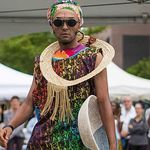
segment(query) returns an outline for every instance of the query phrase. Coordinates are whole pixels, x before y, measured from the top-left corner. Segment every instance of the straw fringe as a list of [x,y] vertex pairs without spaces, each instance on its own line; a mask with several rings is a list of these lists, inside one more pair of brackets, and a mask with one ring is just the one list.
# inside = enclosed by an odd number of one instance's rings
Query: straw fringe
[[46,115],[52,107],[52,105],[54,105],[54,109],[50,118],[50,119],[54,121],[57,114],[58,111],[59,116],[58,116],[61,121],[65,121],[65,119],[70,120],[70,118],[73,119],[73,117],[71,109],[70,102],[68,94],[67,87],[57,86],[49,82],[47,85],[47,100],[45,105],[41,113],[42,116]]

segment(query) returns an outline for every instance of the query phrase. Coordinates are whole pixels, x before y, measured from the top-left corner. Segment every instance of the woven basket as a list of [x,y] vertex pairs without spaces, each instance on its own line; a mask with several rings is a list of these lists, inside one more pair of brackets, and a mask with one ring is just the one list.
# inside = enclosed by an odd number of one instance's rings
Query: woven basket
[[81,107],[78,116],[78,126],[80,135],[83,143],[88,149],[95,150],[109,150],[109,146],[107,136],[104,128],[102,123],[100,115],[97,101],[97,97],[93,95],[92,95],[88,97]]

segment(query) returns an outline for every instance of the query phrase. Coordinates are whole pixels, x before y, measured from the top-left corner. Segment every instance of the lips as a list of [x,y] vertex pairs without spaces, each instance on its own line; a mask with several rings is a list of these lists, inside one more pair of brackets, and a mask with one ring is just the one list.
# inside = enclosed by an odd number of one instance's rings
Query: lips
[[68,36],[70,34],[66,33],[63,33],[60,35],[64,36]]

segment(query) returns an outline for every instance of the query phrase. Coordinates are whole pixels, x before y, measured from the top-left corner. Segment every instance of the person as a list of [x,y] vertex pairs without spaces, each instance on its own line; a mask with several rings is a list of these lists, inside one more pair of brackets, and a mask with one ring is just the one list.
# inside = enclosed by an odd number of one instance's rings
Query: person
[[1,129],[4,125],[4,105],[0,105],[0,127]]
[[0,123],[4,122],[3,121],[3,108],[1,104],[0,106]]
[[129,125],[129,131],[128,129],[130,137],[129,142],[129,150],[149,150],[147,149],[148,147],[148,140],[147,136],[148,128],[147,124],[144,118],[144,107],[142,102],[137,102],[139,103],[136,103],[135,107],[136,111],[136,115],[137,114],[135,118],[131,119]]
[[[87,38],[79,31],[83,23],[83,17],[81,8],[78,3],[70,0],[60,0],[52,5],[47,14],[49,23],[58,41],[50,45],[40,56],[35,59],[34,77],[32,85],[28,95],[15,117],[9,122],[9,125],[0,131],[0,144],[6,147],[9,136],[12,134],[12,130],[27,120],[32,115],[34,110],[37,112],[39,119],[33,130],[31,137],[28,143],[27,149],[31,150],[36,149],[48,150],[51,149],[56,150],[60,149],[63,150],[67,149],[82,150],[86,149],[81,140],[78,129],[77,122],[78,113],[81,106],[88,96],[92,95],[92,94],[97,96],[100,111],[105,129],[108,137],[110,150],[116,150],[116,145],[115,130],[113,116],[108,94],[107,76],[107,72],[105,68],[102,70],[98,70],[105,57],[107,59],[115,53],[106,56],[104,49],[108,48],[107,53],[113,48],[104,42],[97,49],[97,45],[92,47],[93,44],[96,43],[96,38],[88,37],[86,43],[79,42]],[[56,82],[62,83],[62,86],[57,86]],[[71,85],[66,87],[66,83]],[[58,81],[63,80],[63,83]],[[89,78],[87,80],[84,76]],[[90,75],[89,73],[93,71]]]
[[[22,125],[18,126],[14,131],[9,140],[7,146],[7,150],[22,150],[22,146],[24,141],[24,135],[23,131],[24,125],[23,123]],[[17,111],[20,107],[20,100],[18,96],[13,96],[10,100],[10,109],[5,111],[4,114],[4,124],[7,126],[8,125],[10,120],[13,118]]]
[[149,127],[148,136],[148,147],[150,150],[150,108],[148,108],[145,113],[145,118]]
[[130,120],[136,116],[136,114],[134,106],[133,107],[131,97],[127,96],[125,98],[124,96],[123,104],[121,108],[121,112],[120,121],[122,123],[121,134],[121,138],[122,142],[123,150],[127,150],[129,137],[128,135],[127,137],[128,133],[128,127]]
[[35,125],[38,121],[36,116],[34,115],[27,123],[26,128],[24,128],[24,132],[25,136],[24,144],[22,148],[22,150],[26,150],[27,148],[27,144],[30,138]]
[[122,145],[121,141],[120,132],[121,128],[120,130],[121,123],[120,122],[121,109],[119,103],[118,103],[114,101],[111,102],[113,114],[114,116],[115,123],[115,127],[117,142],[117,150],[122,150]]
[[38,121],[36,116],[34,115],[35,116],[31,118],[28,122],[26,128],[26,132],[25,137],[27,141],[30,139],[31,135],[35,125],[36,125],[37,121]]

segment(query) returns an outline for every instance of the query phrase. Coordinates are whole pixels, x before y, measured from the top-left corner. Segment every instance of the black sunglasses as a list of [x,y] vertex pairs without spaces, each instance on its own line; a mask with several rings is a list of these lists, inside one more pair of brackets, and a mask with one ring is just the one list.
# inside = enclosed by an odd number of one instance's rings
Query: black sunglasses
[[65,25],[63,24],[66,23],[66,25],[70,27],[74,27],[79,21],[73,20],[75,19],[63,20],[59,19],[55,19],[52,23],[57,27],[61,27]]

